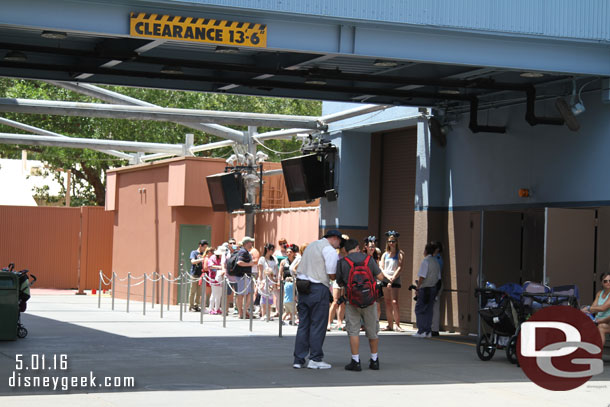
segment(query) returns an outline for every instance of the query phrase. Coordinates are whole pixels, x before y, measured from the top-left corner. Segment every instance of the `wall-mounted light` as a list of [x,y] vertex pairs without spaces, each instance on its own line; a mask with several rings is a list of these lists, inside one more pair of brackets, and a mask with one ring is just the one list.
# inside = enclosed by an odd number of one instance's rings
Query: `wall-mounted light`
[[530,190],[526,188],[522,188],[518,190],[519,197],[524,198],[529,198],[530,196]]
[[454,89],[443,89],[438,91],[439,94],[453,95],[457,95],[461,94],[460,90]]
[[10,51],[5,55],[3,59],[6,61],[19,62],[23,62],[27,61],[27,57],[23,52],[17,51]]
[[175,75],[179,75],[183,74],[183,72],[181,68],[177,66],[171,66],[167,65],[169,66],[163,66],[160,71],[160,73],[167,74]]
[[67,32],[51,31],[46,30],[41,32],[41,37],[49,39],[63,39],[67,38]]
[[522,72],[520,75],[521,77],[526,78],[540,78],[544,76],[544,74],[540,72],[533,72],[529,71],[531,72]]
[[239,53],[239,48],[226,46],[218,46],[215,48],[215,52],[218,53],[231,54],[235,54]]
[[385,67],[389,68],[398,66],[398,62],[390,60],[386,60],[376,59],[373,64],[374,66],[381,67]]

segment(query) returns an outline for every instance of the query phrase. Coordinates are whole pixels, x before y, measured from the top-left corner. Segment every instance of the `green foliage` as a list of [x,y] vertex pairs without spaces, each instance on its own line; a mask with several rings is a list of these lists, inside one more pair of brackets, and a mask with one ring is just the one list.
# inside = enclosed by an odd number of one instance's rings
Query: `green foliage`
[[[196,146],[223,139],[173,123],[152,121],[145,121],[5,113],[3,117],[71,137],[167,143],[177,144],[184,142],[185,133],[194,133]],[[1,144],[0,155],[9,158],[21,158],[21,150],[29,150],[29,158],[41,160],[56,174],[61,170],[71,170],[73,175],[73,191],[71,205],[104,205],[105,195],[105,173],[108,169],[128,165],[127,161],[93,150],[50,147],[7,145]],[[139,88],[108,86],[108,89],[164,107],[246,112],[317,116],[321,115],[321,102],[290,99],[255,97]],[[100,103],[98,100],[58,87],[43,82],[23,80],[0,79],[0,97]],[[301,142],[294,140],[268,140],[263,144],[273,150],[287,152],[299,150]],[[226,157],[231,153],[231,147],[198,153],[199,156]],[[272,162],[297,154],[279,155],[265,149]],[[25,133],[20,130],[0,124],[0,132]],[[47,198],[44,191],[37,191],[41,200]],[[260,127],[258,133],[274,130]],[[49,201],[56,199],[63,202],[63,197],[56,198],[48,197]],[[238,130],[247,130],[243,127],[230,126]]]

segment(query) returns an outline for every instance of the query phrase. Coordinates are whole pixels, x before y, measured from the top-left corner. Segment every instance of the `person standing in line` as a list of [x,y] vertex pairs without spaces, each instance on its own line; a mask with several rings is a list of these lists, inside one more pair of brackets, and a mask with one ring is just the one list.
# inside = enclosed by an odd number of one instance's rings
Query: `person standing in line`
[[277,262],[273,256],[274,246],[272,243],[266,243],[263,250],[263,255],[258,262],[258,275],[259,287],[261,287],[261,317],[265,317],[270,310],[271,305],[276,304],[278,304],[274,288],[277,283],[278,273],[278,269]]
[[198,279],[191,282],[190,287],[189,303],[190,307],[189,308],[190,311],[200,312],[201,292],[199,288],[199,280],[203,273],[203,263],[207,259],[203,256],[210,244],[205,240],[201,240],[197,249],[193,250],[190,254],[191,268],[189,273],[192,279]]
[[286,318],[290,320],[289,325],[296,325],[295,317],[296,307],[294,299],[293,278],[290,276],[285,278],[284,287],[284,302],[283,300],[284,310],[283,321],[286,321]]
[[247,236],[241,240],[241,247],[237,255],[237,292],[235,301],[237,304],[239,318],[244,319],[249,316],[247,307],[248,305],[248,292],[251,286],[245,286],[249,284],[249,280],[252,276],[252,267],[256,267],[258,265],[253,262],[250,252],[254,243],[254,239]]
[[436,295],[436,286],[440,273],[439,262],[432,256],[436,248],[434,243],[429,243],[425,245],[424,258],[422,262],[418,273],[417,290],[417,300],[415,310],[418,332],[412,337],[423,338],[427,338],[431,337],[431,328],[434,299]]
[[234,314],[238,313],[233,292],[233,290],[237,290],[237,277],[228,275],[227,265],[227,261],[235,251],[239,249],[236,242],[236,238],[229,238],[227,244],[227,250],[223,259],[222,266],[223,264],[224,275],[227,280],[227,307],[226,314],[230,315],[229,309],[235,308]]
[[222,265],[221,264],[224,253],[223,246],[219,246],[214,253],[208,260],[208,276],[210,281],[211,293],[209,303],[209,314],[213,315],[217,315],[221,314],[221,307],[222,287],[220,283],[222,277],[221,276]]
[[435,250],[433,256],[439,264],[439,279],[436,286],[437,293],[434,300],[433,310],[433,314],[431,332],[431,336],[439,336],[440,326],[440,303],[442,291],[442,274],[443,266],[444,262],[442,257],[443,247],[441,241],[436,241],[438,242],[434,242],[435,246]]
[[385,278],[382,284],[383,288],[383,295],[385,299],[385,312],[388,325],[383,331],[403,331],[400,325],[399,302],[399,294],[401,286],[400,274],[402,269],[404,258],[404,252],[399,248],[398,239],[400,234],[393,230],[386,232],[387,239],[386,250],[380,261],[383,274]]
[[[337,254],[336,250],[340,247],[342,240],[340,231],[334,230],[329,230],[322,239],[312,242],[303,253],[297,271],[297,290],[299,297],[299,302],[297,307],[299,319],[299,324],[295,340],[293,368],[299,369],[305,367],[312,369],[330,369],[331,365],[323,361],[324,354],[322,349],[326,334],[326,328],[329,310],[330,290],[330,281],[334,280],[337,263]],[[305,363],[306,357],[310,357],[306,366]]]

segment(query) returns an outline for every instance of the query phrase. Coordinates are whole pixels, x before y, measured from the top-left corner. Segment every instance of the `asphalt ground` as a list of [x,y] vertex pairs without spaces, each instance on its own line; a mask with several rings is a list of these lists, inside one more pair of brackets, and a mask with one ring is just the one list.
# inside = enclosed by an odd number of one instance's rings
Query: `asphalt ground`
[[[283,326],[283,337],[278,337],[278,321],[255,320],[250,333],[249,321],[228,317],[225,329],[221,317],[205,315],[201,325],[199,313],[184,313],[180,322],[178,307],[172,306],[160,319],[159,304],[153,309],[147,303],[147,314],[142,316],[142,302],[131,302],[129,314],[124,300],[116,300],[113,312],[110,297],[104,295],[100,309],[94,296],[77,296],[72,293],[36,290],[22,319],[29,332],[26,339],[0,342],[0,405],[5,406],[116,406],[128,405],[163,406],[178,403],[219,403],[224,406],[250,404],[311,406],[315,403],[335,405],[403,405],[407,403],[429,403],[457,406],[478,403],[499,403],[514,406],[538,405],[604,407],[610,405],[610,357],[606,352],[604,372],[577,389],[566,392],[548,391],[533,384],[518,367],[509,363],[501,350],[491,360],[483,363],[475,354],[475,338],[443,333],[438,338],[422,339],[410,337],[415,331],[381,333],[379,353],[381,370],[368,370],[369,353],[366,338],[361,336],[362,372],[347,372],[342,367],[351,360],[346,332],[333,331],[328,334],[324,346],[325,360],[334,366],[328,370],[292,369],[292,356],[296,326]],[[73,388],[72,376],[83,382]],[[90,377],[95,377],[96,388],[89,385]],[[31,387],[37,376],[41,386]],[[25,386],[26,376],[30,379],[30,387]],[[133,377],[133,387],[125,379]]]

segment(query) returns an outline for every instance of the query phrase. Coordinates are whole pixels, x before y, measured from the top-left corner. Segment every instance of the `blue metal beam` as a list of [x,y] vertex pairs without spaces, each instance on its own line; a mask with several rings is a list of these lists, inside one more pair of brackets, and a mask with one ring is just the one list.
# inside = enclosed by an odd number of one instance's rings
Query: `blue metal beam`
[[277,12],[254,12],[227,8],[205,6],[198,4],[170,4],[166,2],[159,7],[151,7],[149,2],[78,2],[66,0],[4,0],[0,17],[0,25],[37,29],[48,29],[83,33],[105,37],[129,37],[129,12],[134,11],[263,23],[268,26],[268,50],[356,56],[375,58],[380,57],[423,62],[521,70],[536,70],[574,74],[584,74],[610,76],[610,53],[608,44],[517,36],[495,33],[484,34],[449,30],[442,28],[423,28],[396,24],[388,25],[363,21],[357,22],[319,17],[293,17]]

